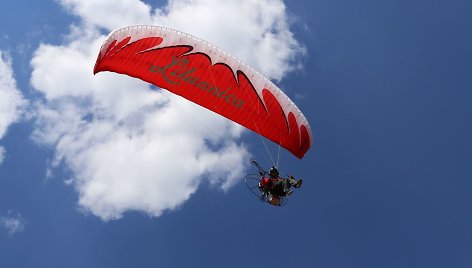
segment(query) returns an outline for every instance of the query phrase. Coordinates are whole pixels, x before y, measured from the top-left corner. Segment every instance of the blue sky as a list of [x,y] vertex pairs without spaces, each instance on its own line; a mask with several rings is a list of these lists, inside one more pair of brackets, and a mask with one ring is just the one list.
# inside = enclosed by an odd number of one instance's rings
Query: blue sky
[[[0,209],[0,266],[8,267],[279,267],[472,267],[472,218],[470,214],[472,181],[471,71],[472,49],[472,4],[467,1],[399,1],[390,3],[375,1],[286,1],[284,10],[280,1],[226,1],[224,6],[217,1],[149,1],[147,7],[136,1],[70,1],[6,1],[0,10],[0,49],[2,57],[0,83],[0,109]],[[252,156],[269,166],[264,147],[259,137],[203,112],[201,121],[184,128],[166,124],[156,131],[152,119],[161,118],[165,109],[173,119],[186,120],[199,110],[162,92],[148,94],[148,86],[131,78],[108,74],[92,76],[93,62],[100,44],[112,28],[141,23],[166,25],[200,36],[242,58],[273,79],[294,100],[310,122],[316,142],[302,161],[282,151],[281,170],[304,178],[304,184],[282,208],[269,207],[255,200],[239,177],[252,170],[248,160]],[[160,151],[168,153],[154,137],[167,139],[181,135],[188,141],[188,146],[172,150],[167,163]],[[281,43],[272,50],[259,46],[272,25],[278,25],[274,38]],[[132,132],[137,122],[145,125],[141,133]],[[270,151],[276,155],[277,147],[269,143]],[[213,140],[211,146],[202,145],[202,140]],[[223,137],[230,137],[230,144],[222,143]],[[196,155],[210,159],[203,164]],[[184,115],[171,111],[187,111]]]

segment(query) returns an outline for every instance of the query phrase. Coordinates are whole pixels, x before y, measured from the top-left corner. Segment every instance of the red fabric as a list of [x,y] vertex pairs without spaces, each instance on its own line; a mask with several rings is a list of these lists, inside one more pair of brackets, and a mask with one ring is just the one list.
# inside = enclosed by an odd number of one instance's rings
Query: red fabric
[[272,187],[272,182],[270,178],[261,178],[261,187],[268,188],[266,189],[271,189]]
[[303,157],[311,145],[310,138],[311,132],[308,126],[299,123],[293,113],[299,113],[299,109],[294,109],[286,115],[283,111],[280,102],[274,94],[265,87],[262,91],[262,96],[258,95],[251,81],[251,75],[237,70],[236,75],[231,68],[223,62],[212,64],[209,56],[201,52],[191,53],[193,47],[188,44],[177,45],[155,49],[152,48],[162,43],[166,36],[152,36],[139,39],[129,43],[131,37],[127,37],[122,40],[114,40],[99,55],[94,68],[94,74],[103,71],[111,71],[124,74],[138,78],[170,91],[202,106],[246,127],[279,144],[299,158]]
[[261,187],[264,187],[270,190],[272,189],[274,184],[278,182],[281,179],[279,178],[272,178],[268,177],[270,178],[261,178],[260,183]]

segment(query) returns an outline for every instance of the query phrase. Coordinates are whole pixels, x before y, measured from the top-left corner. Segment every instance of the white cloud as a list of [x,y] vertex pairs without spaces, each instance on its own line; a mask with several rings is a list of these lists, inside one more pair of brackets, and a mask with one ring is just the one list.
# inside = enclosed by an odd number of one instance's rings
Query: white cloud
[[150,10],[151,12],[151,7],[141,1],[133,0],[117,0],[119,1],[111,0],[56,0],[72,13],[80,17],[87,25],[95,25],[99,27],[105,28],[111,31],[117,28],[137,24],[152,24]]
[[212,185],[226,190],[242,179],[249,156],[247,149],[238,141],[243,129],[223,118],[165,91],[151,90],[149,85],[136,79],[112,73],[103,73],[93,76],[92,69],[101,44],[105,37],[100,35],[96,28],[114,29],[128,24],[165,24],[199,36],[227,49],[277,79],[293,67],[290,63],[303,50],[293,38],[286,21],[285,8],[282,2],[277,0],[265,0],[225,1],[224,6],[220,1],[198,0],[173,0],[165,7],[152,11],[149,6],[137,0],[106,1],[78,0],[60,0],[62,4],[71,12],[82,19],[81,25],[72,27],[67,41],[61,46],[41,44],[30,63],[33,69],[31,81],[34,88],[44,94],[45,100],[37,105],[37,120],[34,138],[37,142],[54,146],[57,154],[53,165],[64,163],[74,177],[64,179],[78,191],[80,208],[106,220],[119,218],[128,210],[142,211],[153,216],[158,216],[167,210],[178,208],[197,190],[202,181],[207,181]]
[[11,235],[12,235],[19,232],[24,230],[25,226],[25,222],[21,215],[20,214],[14,215],[13,216],[11,211],[9,211],[8,216],[0,216],[0,227],[4,228],[10,236]]
[[158,25],[164,25],[195,35],[220,47],[255,67],[262,73],[272,79],[279,80],[288,72],[298,67],[296,63],[296,58],[305,53],[305,49],[295,40],[289,28],[285,4],[279,0],[228,0],[224,1],[206,0],[171,0],[166,8],[156,9],[153,18],[153,22]]
[[[25,105],[25,101],[22,96],[20,92],[17,88],[16,82],[13,76],[13,72],[11,64],[11,59],[7,53],[0,51],[0,140],[5,136],[8,128],[12,123],[16,122],[20,119],[22,111],[22,107]],[[0,162],[1,164],[5,156],[5,149],[0,146]]]

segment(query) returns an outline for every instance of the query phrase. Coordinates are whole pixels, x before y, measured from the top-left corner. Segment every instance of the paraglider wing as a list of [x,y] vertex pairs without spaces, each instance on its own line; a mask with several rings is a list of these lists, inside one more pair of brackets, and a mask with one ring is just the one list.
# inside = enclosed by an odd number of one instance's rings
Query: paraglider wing
[[290,99],[271,82],[249,66],[225,52],[209,43],[187,34],[170,29],[156,26],[131,26],[112,31],[102,46],[94,68],[94,74],[103,71],[109,71],[125,74],[143,80],[170,91],[242,125],[279,144],[299,158],[303,157],[312,144],[312,136],[310,127],[305,117]]

